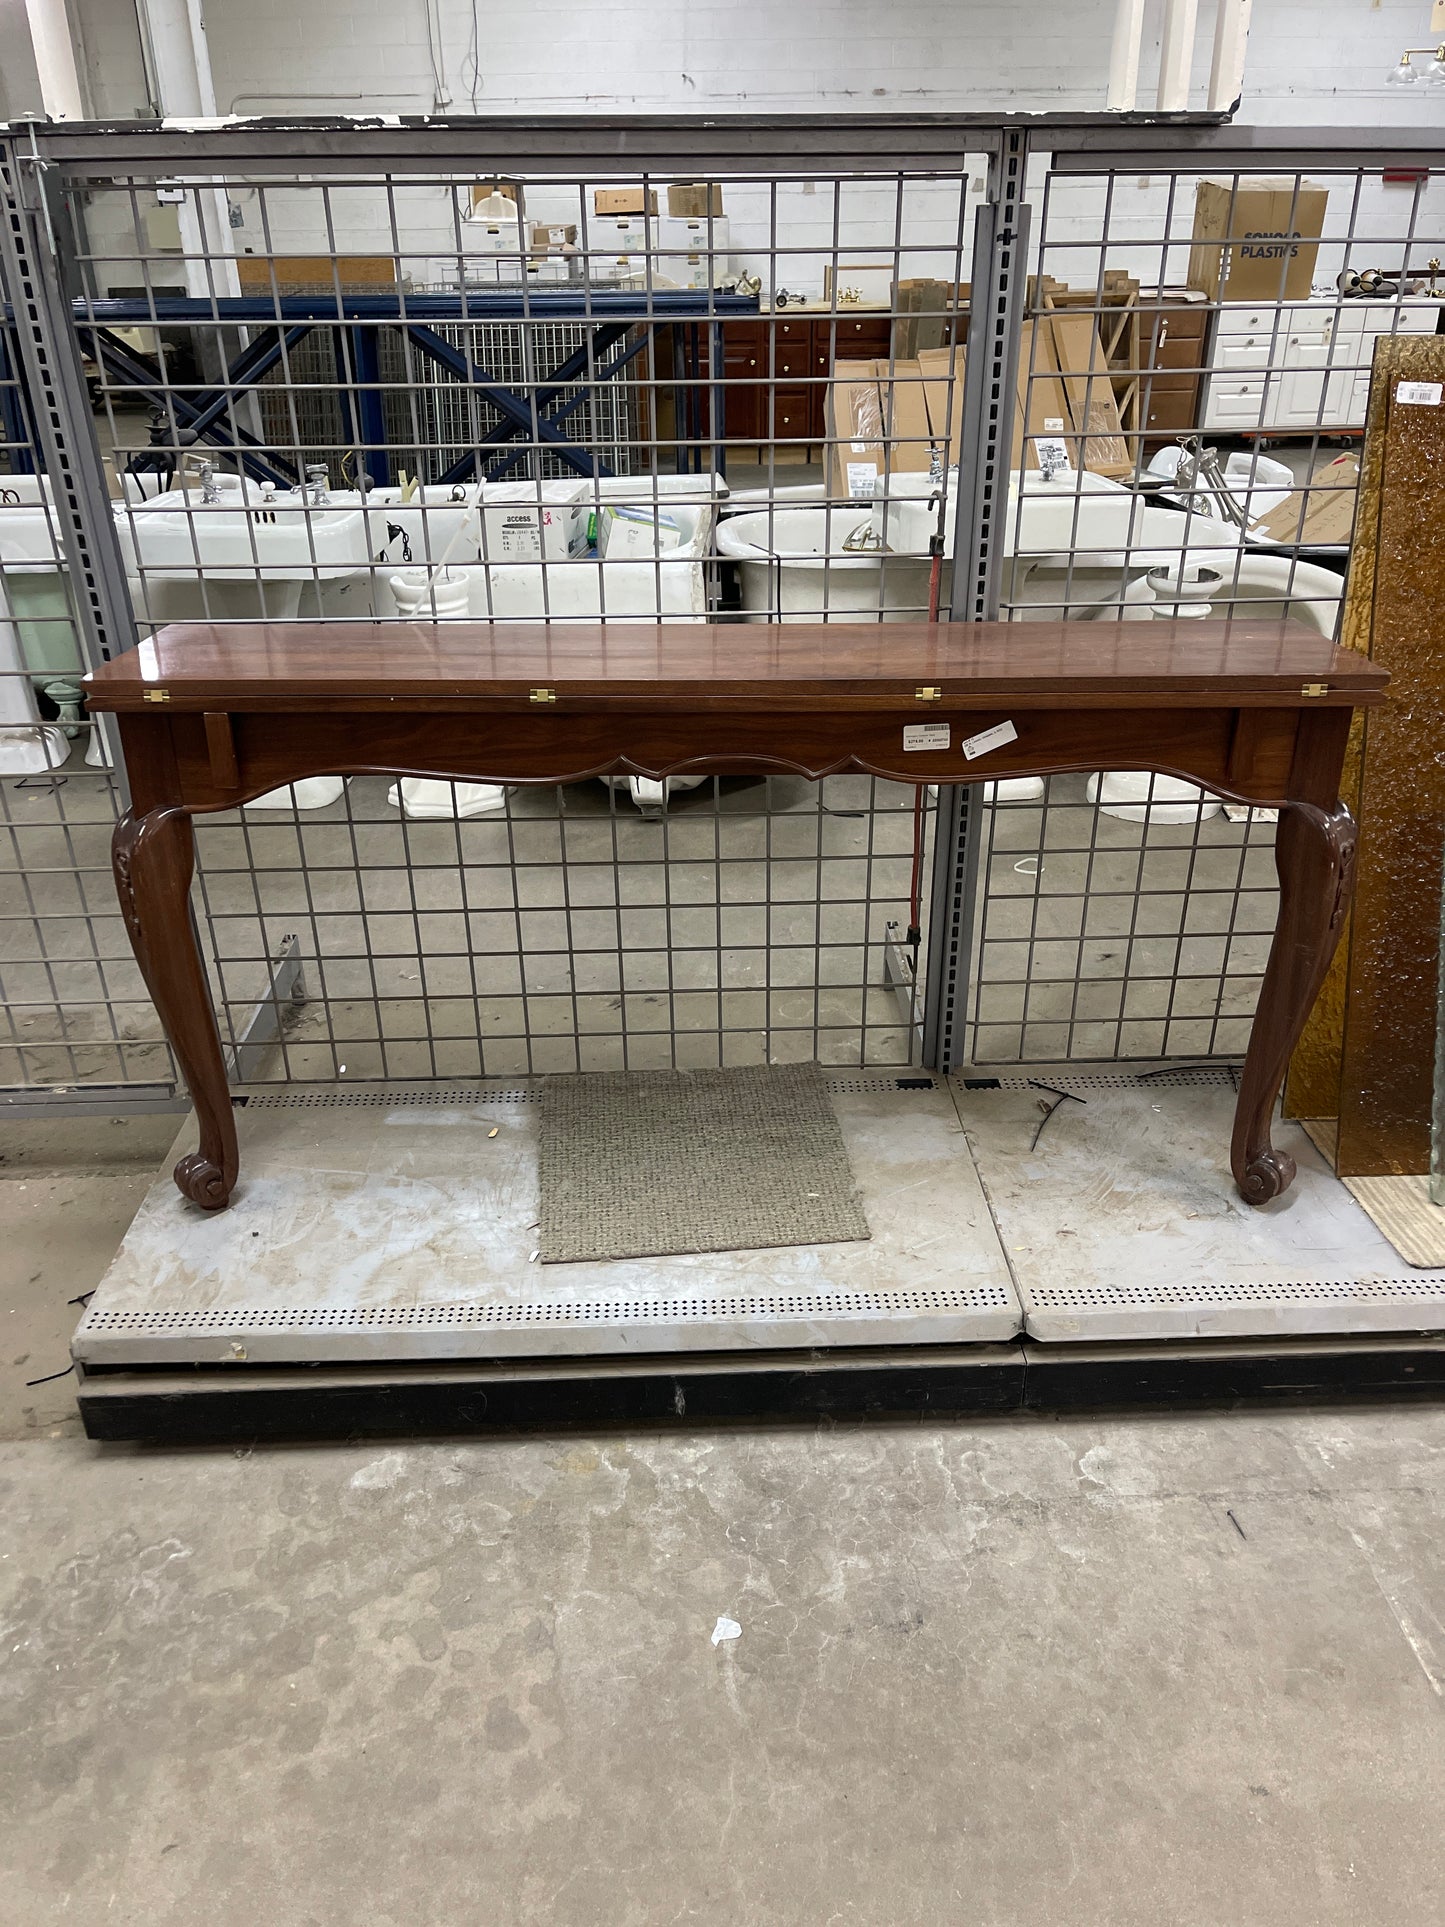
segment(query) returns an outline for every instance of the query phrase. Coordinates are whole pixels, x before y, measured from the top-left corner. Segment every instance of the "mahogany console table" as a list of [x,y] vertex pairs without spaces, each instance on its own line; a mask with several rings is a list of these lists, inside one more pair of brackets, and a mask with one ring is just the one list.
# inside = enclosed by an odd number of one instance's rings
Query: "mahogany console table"
[[217,1027],[189,910],[194,814],[224,810],[304,776],[373,772],[552,786],[607,774],[794,773],[813,778],[851,769],[917,785],[1089,770],[1145,769],[1189,779],[1230,800],[1279,808],[1280,912],[1240,1085],[1231,1162],[1243,1198],[1261,1205],[1291,1184],[1295,1163],[1269,1140],[1273,1108],[1291,1052],[1328,967],[1352,890],[1355,824],[1337,794],[1352,709],[1383,701],[1385,671],[1291,622],[1158,621],[1131,623],[682,625],[311,623],[171,626],[85,679],[90,711],[116,711],[134,803],[114,833],[117,890],[138,961],[188,1085],[200,1123],[200,1147],[176,1165],[176,1184],[197,1206],[225,1207],[238,1177],[237,1142]]

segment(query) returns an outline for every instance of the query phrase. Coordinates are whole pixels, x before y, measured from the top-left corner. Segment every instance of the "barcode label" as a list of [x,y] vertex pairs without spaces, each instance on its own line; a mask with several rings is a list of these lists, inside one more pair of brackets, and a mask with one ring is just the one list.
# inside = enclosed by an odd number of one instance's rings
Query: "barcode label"
[[947,751],[951,744],[951,726],[946,723],[931,723],[905,726],[903,730],[903,747],[905,751]]
[[1440,406],[1445,392],[1445,384],[1437,382],[1420,382],[1402,381],[1397,383],[1395,390],[1395,400],[1403,404],[1423,406]]

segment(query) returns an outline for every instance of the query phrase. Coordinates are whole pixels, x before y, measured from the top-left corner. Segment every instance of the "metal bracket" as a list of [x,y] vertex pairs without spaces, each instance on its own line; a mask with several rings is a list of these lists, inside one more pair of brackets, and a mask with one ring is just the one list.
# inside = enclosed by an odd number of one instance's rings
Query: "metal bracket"
[[228,1082],[247,1083],[259,1074],[264,1057],[282,1035],[285,1013],[306,1001],[302,956],[298,936],[289,934],[284,937],[272,962],[268,988],[252,1009],[236,1037],[234,1046],[227,1058]]

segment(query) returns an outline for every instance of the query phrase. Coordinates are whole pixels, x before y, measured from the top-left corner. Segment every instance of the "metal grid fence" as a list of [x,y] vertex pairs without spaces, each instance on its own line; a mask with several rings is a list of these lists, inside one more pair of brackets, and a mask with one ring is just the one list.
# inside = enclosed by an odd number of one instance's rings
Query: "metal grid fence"
[[[328,618],[342,650],[349,623],[383,616],[885,622],[977,613],[1116,621],[1231,609],[1334,627],[1348,542],[1349,451],[1360,431],[1374,334],[1435,324],[1432,259],[1443,213],[1427,177],[1386,190],[1377,156],[1289,158],[1286,227],[1297,228],[1316,179],[1329,190],[1321,240],[1301,293],[1288,249],[1269,293],[1189,288],[1196,196],[1225,134],[1157,129],[1142,167],[1097,136],[972,126],[952,140],[910,127],[897,165],[733,160],[707,169],[727,212],[666,213],[670,171],[518,158],[504,189],[416,152],[339,166],[267,133],[242,163],[210,151],[36,170],[19,227],[54,234],[67,271],[69,354],[85,356],[98,460],[89,531],[105,520],[138,629],[175,619]],[[960,806],[859,777],[529,790],[332,778],[200,823],[197,903],[234,1064],[251,1080],[442,1077],[813,1057],[835,1065],[1232,1057],[1242,1048],[1273,923],[1272,824],[1129,771],[986,787]],[[38,776],[2,776],[8,1089],[162,1088],[173,1074],[113,908],[104,843],[125,779],[81,763],[78,667],[108,642],[75,614],[73,512],[40,477],[20,384],[21,343],[0,373],[13,504],[0,505],[0,579],[8,598],[5,739],[53,732]],[[1393,295],[1326,294],[1325,284],[1379,263],[1399,271]],[[21,152],[9,150],[13,203],[26,201]],[[639,212],[598,212],[622,187]]]

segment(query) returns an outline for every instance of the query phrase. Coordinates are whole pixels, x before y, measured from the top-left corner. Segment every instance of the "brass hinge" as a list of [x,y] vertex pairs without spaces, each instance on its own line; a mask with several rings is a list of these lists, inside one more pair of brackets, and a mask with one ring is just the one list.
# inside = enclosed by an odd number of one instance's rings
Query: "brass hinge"
[[943,692],[940,686],[925,685],[917,687],[915,694],[916,700],[923,702],[936,702],[942,699]]
[[1324,696],[1329,693],[1329,685],[1325,683],[1307,683],[1302,686],[1301,695],[1307,698],[1315,698]]
[[169,691],[156,689],[143,691],[143,700],[152,703],[168,703],[171,699]]
[[557,699],[555,690],[544,687],[535,687],[530,690],[529,699],[531,703],[541,705],[555,703]]

